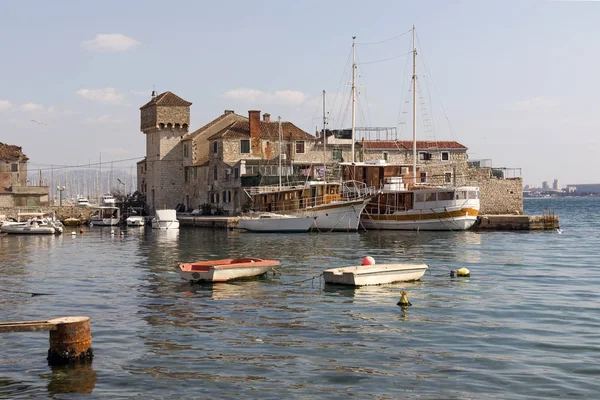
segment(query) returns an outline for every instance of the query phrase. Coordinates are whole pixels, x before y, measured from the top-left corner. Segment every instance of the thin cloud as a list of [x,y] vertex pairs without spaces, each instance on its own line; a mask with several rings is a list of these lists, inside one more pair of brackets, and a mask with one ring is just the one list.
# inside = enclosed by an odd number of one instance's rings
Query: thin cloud
[[107,87],[103,89],[81,89],[76,92],[77,95],[87,100],[101,102],[101,103],[117,105],[124,105],[125,98],[123,94],[118,92],[117,89],[111,87]]
[[554,99],[548,97],[542,96],[536,96],[535,98],[526,100],[520,101],[514,104],[511,108],[519,110],[525,110],[554,107],[558,105],[558,102]]
[[44,110],[44,106],[30,102],[26,103],[25,103],[20,106],[20,110],[23,111],[27,112],[40,111]]
[[121,52],[128,51],[141,43],[134,39],[121,34],[97,34],[94,39],[83,41],[82,45],[87,51],[102,52]]
[[152,90],[130,90],[129,92],[134,95],[136,96],[145,97],[150,97],[152,93]]
[[99,115],[101,116],[89,117],[87,118],[83,121],[87,124],[93,124],[112,123],[119,123],[122,121],[121,120],[114,118],[109,115]]
[[226,92],[221,96],[224,98],[239,101],[268,104],[291,105],[300,105],[306,102],[310,98],[301,91],[287,90],[283,90],[272,92],[265,92],[260,90],[240,88],[241,89],[233,89]]
[[0,111],[3,110],[8,110],[13,108],[11,107],[13,107],[11,102],[7,100],[0,100]]

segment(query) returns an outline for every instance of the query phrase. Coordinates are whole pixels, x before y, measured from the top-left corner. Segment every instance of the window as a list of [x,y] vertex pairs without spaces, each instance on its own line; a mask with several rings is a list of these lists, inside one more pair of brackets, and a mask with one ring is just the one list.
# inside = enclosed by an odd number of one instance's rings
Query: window
[[388,152],[382,152],[382,159],[386,161],[388,161]]
[[447,183],[451,183],[452,181],[452,172],[445,172],[444,175],[444,182]]
[[343,161],[342,150],[343,149],[333,149],[332,152],[332,160],[335,161]]
[[187,159],[188,155],[188,148],[187,144],[185,144],[183,145],[183,149],[184,157],[186,157]]
[[18,172],[18,165],[17,163],[13,163],[12,165],[11,163],[11,172]]
[[213,143],[213,152],[214,154],[218,153],[218,142],[216,141],[214,142]]
[[425,201],[428,202],[435,202],[436,200],[436,193],[427,193],[425,196]]
[[426,183],[427,181],[427,173],[425,172],[421,172],[420,175],[420,183]]
[[215,166],[213,170],[213,178],[215,181],[218,180],[218,168]]
[[234,168],[234,177],[235,179],[239,178],[239,168],[235,167],[237,168]]
[[441,152],[441,160],[444,161],[448,161],[449,159],[449,152],[445,151],[443,152]]
[[228,191],[223,191],[222,196],[223,201],[224,203],[228,203],[231,202],[231,191],[227,190]]
[[305,152],[305,142],[303,141],[296,141],[295,144],[295,153],[298,154],[304,154]]
[[454,199],[454,193],[452,192],[439,192],[438,195],[438,200],[441,201],[450,201]]
[[241,140],[240,143],[240,153],[243,154],[249,154],[250,152],[250,140],[246,140],[248,139],[244,140]]
[[185,167],[184,170],[184,182],[188,182],[189,178],[189,167]]
[[426,152],[419,152],[418,155],[418,159],[421,160],[425,161],[426,160],[430,160],[431,158],[431,154]]

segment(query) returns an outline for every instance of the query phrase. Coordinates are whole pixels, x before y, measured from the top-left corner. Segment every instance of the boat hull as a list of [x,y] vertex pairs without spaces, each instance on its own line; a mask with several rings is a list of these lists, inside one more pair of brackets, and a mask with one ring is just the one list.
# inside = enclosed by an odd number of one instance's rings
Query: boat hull
[[415,281],[420,279],[428,268],[426,264],[385,264],[347,267],[330,269],[323,271],[323,276],[325,284],[332,284],[354,286],[379,285],[400,282]]
[[296,216],[298,217],[280,216],[282,217],[258,218],[248,218],[242,217],[238,223],[237,228],[252,232],[273,233],[298,233],[307,232],[311,227],[314,221],[314,218]]
[[113,226],[118,225],[120,219],[116,218],[90,218],[89,221],[89,225],[92,226]]
[[13,224],[4,224],[0,227],[0,231],[2,232],[14,234],[53,234],[57,233],[56,229],[52,227],[46,226],[34,226],[23,224],[15,223]]
[[143,217],[130,217],[126,219],[126,225],[129,226],[144,226],[145,224]]
[[466,230],[472,227],[477,221],[478,210],[471,208],[461,208],[451,211],[446,209],[434,210],[431,212],[397,212],[392,214],[378,215],[364,214],[361,219],[362,223],[367,230],[421,230],[436,231],[459,230]]
[[202,281],[209,282],[225,282],[237,279],[241,279],[255,277],[263,275],[281,263],[275,260],[265,260],[253,258],[245,258],[243,259],[230,259],[200,262],[188,264],[179,264],[180,275],[182,279],[192,282],[198,282]]
[[153,229],[179,229],[180,224],[178,220],[169,221],[163,220],[158,220],[154,218],[151,222],[151,225]]
[[319,231],[358,231],[361,220],[360,216],[364,208],[371,199],[361,199],[357,200],[333,202],[290,212],[292,215],[315,218],[310,228]]

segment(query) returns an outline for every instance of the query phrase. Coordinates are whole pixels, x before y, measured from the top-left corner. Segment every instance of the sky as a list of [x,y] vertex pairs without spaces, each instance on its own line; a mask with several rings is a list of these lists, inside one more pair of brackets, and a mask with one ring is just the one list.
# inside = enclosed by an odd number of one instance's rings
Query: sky
[[484,1],[321,1],[144,1],[61,2],[29,1],[3,3],[3,22],[0,26],[0,47],[5,53],[0,68],[0,142],[21,146],[30,160],[30,169],[47,168],[51,165],[81,165],[122,160],[117,166],[128,167],[145,155],[145,138],[139,129],[139,107],[147,102],[154,87],[158,93],[170,91],[191,102],[191,130],[198,128],[230,109],[241,115],[254,108],[282,118],[311,133],[322,126],[322,90],[326,91],[328,128],[349,128],[350,63],[352,36],[356,36],[358,100],[357,126],[397,127],[398,139],[411,141],[410,101],[410,28],[416,25],[419,109],[418,138],[426,140],[456,140],[468,147],[469,159],[487,159],[495,167],[505,167],[532,186],[559,178],[561,184],[599,183],[600,103],[597,93],[600,86],[600,2]]

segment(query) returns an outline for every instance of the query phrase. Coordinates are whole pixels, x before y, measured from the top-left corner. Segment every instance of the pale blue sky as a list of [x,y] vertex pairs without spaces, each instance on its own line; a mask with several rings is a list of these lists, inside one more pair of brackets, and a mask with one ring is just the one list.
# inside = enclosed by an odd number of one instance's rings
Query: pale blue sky
[[[435,131],[420,131],[421,139],[457,140],[469,148],[470,159],[491,159],[496,167],[522,168],[524,183],[537,185],[558,178],[563,183],[597,183],[600,117],[600,100],[595,96],[600,82],[600,2],[475,1],[262,1],[95,2],[4,2],[0,41],[4,56],[0,68],[0,142],[21,145],[35,169],[39,164],[85,164],[96,161],[100,152],[104,161],[144,156],[145,138],[139,131],[139,107],[147,101],[154,84],[158,92],[169,90],[192,102],[192,130],[231,108],[242,115],[255,108],[293,122],[311,133],[321,124],[321,91],[325,89],[331,106],[339,88],[348,93],[349,74],[344,76],[353,34],[359,43],[378,42],[403,34],[415,23],[419,39],[420,82],[427,99],[427,111],[437,122]],[[361,89],[357,125],[397,126],[402,99],[407,99],[406,55],[386,62],[359,65]],[[409,51],[409,35],[377,45],[357,45],[359,62],[370,62],[394,57]],[[338,107],[348,101],[340,92],[336,109],[330,111],[330,127],[350,126],[349,119]],[[410,125],[405,125],[400,139],[410,139]],[[446,114],[453,129],[448,129]],[[422,69],[425,60],[428,74]]]

